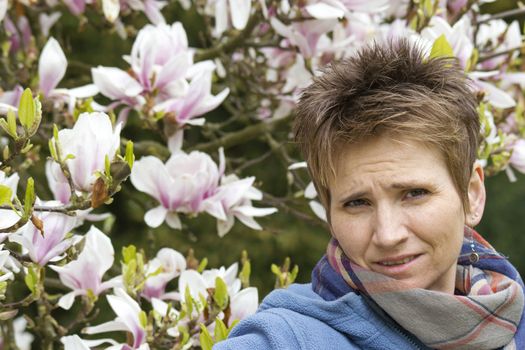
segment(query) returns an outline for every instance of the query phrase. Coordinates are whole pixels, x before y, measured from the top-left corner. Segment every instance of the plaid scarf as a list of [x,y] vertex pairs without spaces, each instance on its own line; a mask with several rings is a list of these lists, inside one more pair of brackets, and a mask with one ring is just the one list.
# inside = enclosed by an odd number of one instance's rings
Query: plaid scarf
[[465,239],[458,261],[456,279],[456,291],[455,295],[418,288],[412,288],[405,283],[363,268],[351,262],[344,253],[335,239],[330,240],[327,250],[327,254],[317,265],[312,274],[312,289],[327,300],[332,300],[351,292],[362,294],[370,299],[404,329],[412,334],[428,347],[438,349],[471,349],[482,350],[505,349],[525,349],[524,286],[519,274],[506,258],[497,253],[481,236],[472,229],[465,228],[465,237],[474,237],[474,248],[479,256],[479,261],[471,265],[469,258],[471,251],[470,241]]

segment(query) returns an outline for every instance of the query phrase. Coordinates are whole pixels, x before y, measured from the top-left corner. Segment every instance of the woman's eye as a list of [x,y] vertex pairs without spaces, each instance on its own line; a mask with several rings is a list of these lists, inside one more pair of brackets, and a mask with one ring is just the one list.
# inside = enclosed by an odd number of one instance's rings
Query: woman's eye
[[424,196],[429,193],[429,191],[424,189],[412,189],[407,192],[406,197],[407,198],[411,199],[415,198],[419,198]]
[[368,205],[368,202],[364,199],[354,199],[356,200],[351,200],[345,203],[344,206],[350,208],[359,207]]

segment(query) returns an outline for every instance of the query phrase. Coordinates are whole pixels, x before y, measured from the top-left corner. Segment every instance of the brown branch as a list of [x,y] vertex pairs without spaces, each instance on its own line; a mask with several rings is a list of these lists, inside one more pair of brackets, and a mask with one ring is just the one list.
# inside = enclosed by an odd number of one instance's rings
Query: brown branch
[[485,23],[489,22],[493,20],[522,15],[525,14],[525,8],[518,8],[520,9],[515,9],[507,11],[502,12],[491,16],[485,19],[479,21],[475,24],[478,26]]
[[478,60],[478,62],[482,62],[499,56],[506,55],[518,50],[525,48],[525,44],[521,46],[512,48],[502,51],[498,52],[485,56],[480,57]]

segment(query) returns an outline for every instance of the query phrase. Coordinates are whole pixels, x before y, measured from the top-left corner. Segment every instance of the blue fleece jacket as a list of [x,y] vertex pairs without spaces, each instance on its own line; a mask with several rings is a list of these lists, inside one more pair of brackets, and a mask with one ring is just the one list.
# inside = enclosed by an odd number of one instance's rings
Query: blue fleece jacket
[[371,303],[366,297],[352,292],[334,300],[325,300],[312,290],[311,284],[295,284],[286,289],[273,291],[263,301],[256,314],[240,322],[232,331],[228,339],[215,345],[212,350],[298,350],[322,350],[326,349],[343,350],[361,349],[374,350],[399,350],[428,349],[414,337],[404,331]]

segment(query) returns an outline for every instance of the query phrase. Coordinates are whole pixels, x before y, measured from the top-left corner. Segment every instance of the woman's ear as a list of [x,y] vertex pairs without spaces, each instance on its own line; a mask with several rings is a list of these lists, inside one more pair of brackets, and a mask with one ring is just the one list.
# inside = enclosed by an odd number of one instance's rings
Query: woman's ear
[[472,174],[468,186],[468,191],[469,207],[466,215],[465,222],[467,226],[472,227],[476,226],[480,221],[484,211],[485,203],[486,199],[486,195],[484,183],[484,175],[482,166],[477,162],[475,162],[473,168]]

